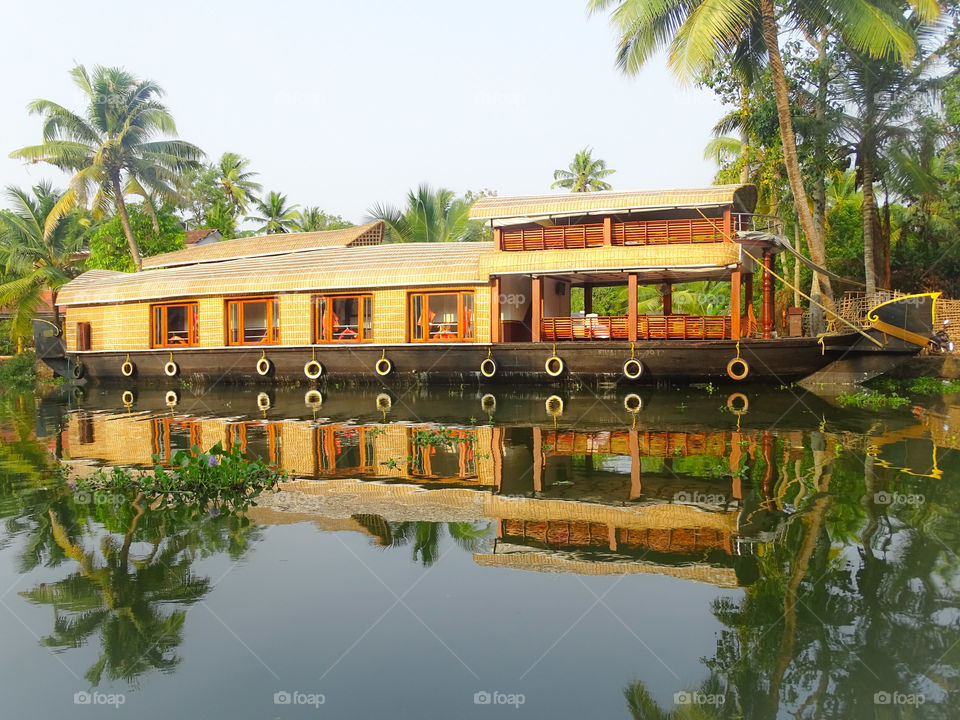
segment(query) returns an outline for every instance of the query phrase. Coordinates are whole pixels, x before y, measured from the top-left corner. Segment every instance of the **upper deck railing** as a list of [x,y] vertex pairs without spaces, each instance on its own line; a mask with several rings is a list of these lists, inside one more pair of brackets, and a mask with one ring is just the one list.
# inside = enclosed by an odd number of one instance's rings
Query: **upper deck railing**
[[609,220],[597,223],[529,228],[513,230],[499,229],[499,248],[505,251],[557,250],[611,246],[641,246],[724,242],[735,237],[735,233],[741,230],[769,230],[777,223],[777,218],[748,214],[728,214],[720,217],[707,217],[616,222]]

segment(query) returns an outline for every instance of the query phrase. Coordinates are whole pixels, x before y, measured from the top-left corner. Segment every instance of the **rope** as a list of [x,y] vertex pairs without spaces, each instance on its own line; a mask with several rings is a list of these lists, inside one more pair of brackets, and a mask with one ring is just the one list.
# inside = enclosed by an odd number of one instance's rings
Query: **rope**
[[[741,243],[737,243],[740,247],[741,251],[756,263],[762,267],[764,272],[769,272],[772,276],[819,308],[833,316],[852,329],[879,347],[883,347],[882,343],[877,340],[845,318],[840,315],[835,311],[821,304],[767,267],[757,258],[748,251]],[[735,242],[725,230],[714,225],[723,239],[728,242]],[[704,215],[701,209],[697,208],[697,211],[704,219],[713,224],[713,220]]]

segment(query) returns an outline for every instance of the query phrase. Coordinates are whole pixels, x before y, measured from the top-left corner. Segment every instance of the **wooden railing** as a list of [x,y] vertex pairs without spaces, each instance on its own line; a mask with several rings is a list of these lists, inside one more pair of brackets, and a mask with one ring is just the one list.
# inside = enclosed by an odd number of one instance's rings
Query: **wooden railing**
[[[672,315],[668,316],[639,316],[637,323],[637,340],[662,339],[727,339],[731,337],[731,318],[727,316],[707,316]],[[546,341],[581,340],[625,340],[629,338],[628,316],[602,316],[598,317],[547,317],[542,320],[542,339]]]
[[[631,246],[723,242],[729,233],[723,218],[692,218],[621,222],[611,222],[609,243],[614,246]],[[604,223],[584,224],[501,231],[501,248],[506,251],[519,251],[597,247],[604,246]]]

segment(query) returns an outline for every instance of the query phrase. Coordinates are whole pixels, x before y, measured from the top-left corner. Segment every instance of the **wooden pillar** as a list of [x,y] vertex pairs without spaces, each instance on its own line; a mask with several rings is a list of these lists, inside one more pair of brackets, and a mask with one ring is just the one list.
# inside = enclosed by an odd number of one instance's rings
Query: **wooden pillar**
[[532,280],[532,298],[531,333],[533,342],[541,342],[543,307],[543,281],[542,277],[534,277]]
[[543,446],[542,429],[536,425],[533,429],[533,486],[534,492],[541,493],[543,488],[543,472],[545,460]]
[[492,428],[491,439],[491,453],[493,461],[494,483],[495,491],[499,492],[502,486],[503,464],[503,440],[504,430],[502,426],[495,426]]
[[629,499],[634,500],[642,495],[642,472],[641,461],[639,451],[639,439],[637,430],[629,430],[629,446],[631,461],[631,483]]
[[734,240],[733,216],[731,208],[725,208],[723,215],[723,224],[722,226],[725,240]]
[[636,341],[638,332],[638,292],[637,275],[632,273],[628,275],[628,339],[631,341]]
[[603,220],[603,246],[612,246],[612,218],[606,216]]
[[672,315],[672,283],[664,283],[661,287],[661,293],[663,309],[663,313],[665,316]]
[[493,229],[493,235],[494,245],[496,250],[502,250],[502,229],[498,227]]
[[762,304],[762,337],[766,339],[771,338],[774,324],[774,317],[773,277],[771,273],[773,260],[772,254],[765,253],[763,257],[763,262],[764,268],[762,286],[763,295]]
[[583,284],[584,302],[584,315],[589,314],[593,312],[593,295],[592,291],[593,287],[591,284]]
[[741,337],[741,318],[742,314],[741,297],[741,272],[739,268],[731,273],[731,298],[730,303],[731,325],[731,336],[735,341]]
[[500,307],[501,285],[501,278],[498,276],[493,278],[491,286],[490,311],[490,337],[491,343],[497,343],[501,342],[501,314]]

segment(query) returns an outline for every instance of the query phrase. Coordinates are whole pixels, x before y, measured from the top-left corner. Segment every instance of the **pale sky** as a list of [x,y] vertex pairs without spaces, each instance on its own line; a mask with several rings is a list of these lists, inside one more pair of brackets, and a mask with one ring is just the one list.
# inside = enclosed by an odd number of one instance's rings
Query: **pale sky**
[[411,0],[407,2],[262,2],[203,0],[127,3],[49,1],[7,3],[2,12],[8,30],[0,47],[3,104],[0,113],[0,185],[29,185],[46,177],[63,185],[65,178],[49,165],[28,167],[7,157],[10,150],[40,141],[40,119],[26,114],[27,102],[42,96],[78,110],[82,96],[67,74],[74,63],[116,65],[161,84],[182,138],[201,146],[212,160],[229,150],[249,158],[265,189],[285,192],[293,203],[315,206],[358,222],[376,202],[402,203],[406,190],[424,181],[458,192],[489,187],[502,195],[548,193],[554,169],[568,165],[576,151],[587,144],[617,172],[609,180],[619,190],[701,186],[711,182],[715,168],[701,157],[712,126],[723,111],[710,92],[680,86],[658,58],[636,78],[625,78],[615,69],[615,37],[606,16],[587,17],[585,0],[487,0],[484,4]]

